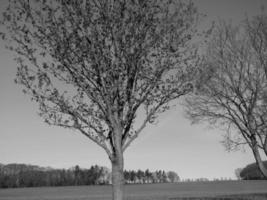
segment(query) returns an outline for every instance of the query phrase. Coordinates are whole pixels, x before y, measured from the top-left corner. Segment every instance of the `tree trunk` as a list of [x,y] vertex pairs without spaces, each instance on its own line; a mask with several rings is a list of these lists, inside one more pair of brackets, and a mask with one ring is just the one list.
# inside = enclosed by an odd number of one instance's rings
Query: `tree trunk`
[[123,132],[119,122],[118,117],[115,112],[115,118],[112,122],[113,126],[113,138],[112,136],[113,156],[111,157],[112,169],[112,192],[113,200],[123,200],[124,196],[124,176],[123,172],[124,166],[123,154],[122,145],[122,136]]
[[257,164],[262,174],[266,179],[267,177],[267,169],[264,165],[261,158],[259,151],[257,146],[254,146],[253,149],[253,153]]
[[123,169],[124,165],[123,160],[123,154],[116,155],[111,162],[112,162],[112,188],[113,200],[123,200],[124,192],[124,180]]
[[265,137],[264,145],[263,149],[264,148],[265,155],[267,156],[267,134]]

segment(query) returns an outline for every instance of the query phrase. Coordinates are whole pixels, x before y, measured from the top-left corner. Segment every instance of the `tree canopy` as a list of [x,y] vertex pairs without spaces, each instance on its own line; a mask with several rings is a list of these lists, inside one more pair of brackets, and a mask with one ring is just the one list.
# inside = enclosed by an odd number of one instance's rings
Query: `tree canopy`
[[[24,91],[40,104],[40,114],[48,124],[76,129],[100,145],[112,156],[112,136],[115,123],[122,131],[122,142],[124,150],[139,133],[148,122],[152,122],[157,115],[168,108],[168,103],[191,90],[187,74],[192,56],[188,49],[188,44],[196,30],[193,26],[196,21],[196,10],[192,3],[186,3],[178,1],[116,1],[53,1],[12,1],[4,15],[4,22],[8,30],[7,40],[11,38],[9,48],[17,53],[16,60],[19,66],[16,81],[24,86]],[[137,111],[141,106],[146,112],[146,118],[140,127],[133,127]]]
[[[190,84],[191,72],[196,57],[192,47],[192,39],[196,32],[196,24],[198,20],[198,13],[192,1],[162,0],[51,0],[10,0],[9,6],[4,14],[4,19],[3,23],[7,29],[6,39],[10,50],[16,52],[16,59],[18,66],[16,82],[24,87],[24,92],[39,104],[39,114],[48,124],[77,130],[102,147],[107,153],[112,163],[114,185],[123,185],[123,152],[140,133],[148,123],[152,123],[160,113],[169,109],[169,103],[192,90],[192,84]],[[136,117],[139,112],[144,112],[145,116],[141,123],[136,123]],[[113,199],[122,199],[120,191],[120,197]]]

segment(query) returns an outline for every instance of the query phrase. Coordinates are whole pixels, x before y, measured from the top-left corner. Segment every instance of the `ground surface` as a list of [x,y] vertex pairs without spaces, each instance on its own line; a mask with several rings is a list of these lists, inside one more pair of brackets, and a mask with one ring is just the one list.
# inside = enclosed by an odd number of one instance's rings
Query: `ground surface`
[[[193,199],[211,199],[209,198],[195,198],[198,197],[211,197],[225,195],[235,195],[235,199],[249,199],[262,200],[267,199],[267,181],[225,181],[223,182],[208,182],[188,183],[166,184],[157,184],[135,185],[127,185],[125,189],[127,200],[168,200]],[[70,187],[54,187],[32,188],[4,189],[0,189],[0,200],[111,200],[111,186],[80,186],[74,187]],[[227,198],[219,198],[223,200]]]

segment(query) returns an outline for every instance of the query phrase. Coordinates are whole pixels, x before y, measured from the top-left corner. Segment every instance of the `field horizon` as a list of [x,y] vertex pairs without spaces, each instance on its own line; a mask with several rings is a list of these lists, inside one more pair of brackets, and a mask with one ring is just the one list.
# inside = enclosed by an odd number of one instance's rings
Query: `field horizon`
[[[203,197],[234,196],[236,195],[243,196],[260,195],[264,194],[263,200],[267,195],[267,180],[254,180],[246,181],[221,181],[199,182],[189,182],[150,184],[129,184],[125,186],[126,200],[176,200],[184,198],[193,199]],[[28,188],[0,189],[0,200],[61,200],[65,199],[70,200],[104,200],[111,199],[111,185],[104,185],[100,186],[76,186],[42,187]],[[263,198],[254,198],[258,200]]]

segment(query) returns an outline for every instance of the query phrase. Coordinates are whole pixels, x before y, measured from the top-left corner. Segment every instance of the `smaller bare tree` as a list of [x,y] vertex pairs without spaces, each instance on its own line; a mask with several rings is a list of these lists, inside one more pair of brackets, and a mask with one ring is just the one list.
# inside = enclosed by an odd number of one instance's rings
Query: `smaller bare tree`
[[214,33],[208,45],[203,59],[203,63],[199,71],[198,77],[196,81],[196,89],[194,93],[188,97],[186,101],[187,111],[187,116],[194,122],[208,122],[212,125],[218,127],[222,127],[226,129],[226,133],[224,143],[229,150],[243,144],[249,145],[254,155],[256,161],[263,175],[267,178],[267,170],[262,163],[261,152],[267,156],[267,139],[266,135],[267,125],[266,94],[267,96],[266,62],[259,59],[258,53],[255,49],[255,43],[256,35],[254,38],[246,23],[236,27],[223,22],[214,29]]
[[264,69],[264,71],[267,78],[267,16],[264,12],[266,11],[263,9],[261,14],[258,15],[252,18],[247,18],[244,24],[244,26],[246,29],[246,33],[248,34],[250,42],[251,42],[251,48],[255,51],[255,55],[260,63]]

